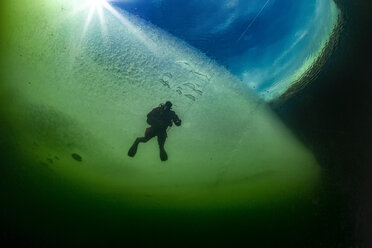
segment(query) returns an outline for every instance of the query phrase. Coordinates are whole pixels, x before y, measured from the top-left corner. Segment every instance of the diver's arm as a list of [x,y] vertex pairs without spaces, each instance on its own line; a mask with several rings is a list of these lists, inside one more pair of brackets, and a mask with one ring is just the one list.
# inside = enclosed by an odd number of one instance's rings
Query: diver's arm
[[172,119],[176,126],[181,126],[182,121],[180,120],[178,116],[174,113],[173,118]]

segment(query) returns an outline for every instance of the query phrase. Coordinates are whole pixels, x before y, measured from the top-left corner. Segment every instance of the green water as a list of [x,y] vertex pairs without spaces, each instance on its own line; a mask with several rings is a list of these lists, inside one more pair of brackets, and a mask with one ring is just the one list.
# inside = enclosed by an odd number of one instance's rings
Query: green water
[[[22,223],[14,226],[24,232],[46,232],[69,239],[89,240],[89,235],[98,232],[93,228],[111,228],[112,235],[120,235],[121,230],[151,225],[156,228],[177,221],[179,227],[189,230],[189,226],[197,220],[203,222],[197,229],[207,226],[213,230],[230,218],[237,220],[245,216],[256,223],[269,212],[271,217],[276,216],[275,212],[309,198],[319,184],[320,170],[313,156],[278,119],[263,102],[259,100],[231,74],[183,42],[125,13],[120,21],[112,15],[105,14],[108,38],[103,37],[98,17],[93,17],[84,38],[82,35],[89,9],[72,15],[79,1],[36,1],[11,0],[3,2],[3,22],[1,104],[4,140],[8,143],[10,161],[6,170],[9,175],[5,201],[9,209],[9,223]],[[183,126],[169,129],[165,147],[169,157],[168,162],[161,162],[156,140],[140,145],[136,158],[129,158],[126,154],[135,138],[143,135],[146,128],[146,114],[155,106],[170,99],[174,104],[174,109],[183,121]],[[71,156],[76,152],[83,160],[78,162]],[[39,227],[32,231],[27,228],[35,225]],[[88,230],[82,231],[81,226],[89,226]],[[154,228],[146,227],[148,233]],[[176,91],[181,88],[182,96]]]

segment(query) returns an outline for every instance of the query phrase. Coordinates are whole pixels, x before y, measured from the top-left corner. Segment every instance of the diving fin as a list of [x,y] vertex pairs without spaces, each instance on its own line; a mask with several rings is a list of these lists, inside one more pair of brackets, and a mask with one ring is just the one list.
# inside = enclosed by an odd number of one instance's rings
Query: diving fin
[[138,146],[139,142],[139,141],[137,138],[134,143],[131,147],[128,152],[128,156],[130,157],[134,157],[137,151]]
[[163,149],[165,148],[161,149],[160,150],[160,157],[161,161],[167,161],[168,159],[168,157],[166,151]]

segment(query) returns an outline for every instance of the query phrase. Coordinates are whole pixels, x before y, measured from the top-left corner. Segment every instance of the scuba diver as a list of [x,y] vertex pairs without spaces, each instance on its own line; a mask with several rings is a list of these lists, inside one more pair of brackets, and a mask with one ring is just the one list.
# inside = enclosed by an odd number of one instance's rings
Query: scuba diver
[[167,128],[172,126],[172,121],[177,126],[181,126],[181,121],[174,111],[171,110],[172,104],[169,100],[164,104],[160,104],[160,106],[152,110],[147,116],[147,122],[151,127],[147,128],[145,132],[145,137],[138,137],[135,141],[131,147],[128,152],[128,156],[133,157],[135,156],[139,143],[145,143],[157,135],[157,139],[160,150],[160,159],[165,162],[168,158],[167,154],[164,148],[164,146],[167,136]]

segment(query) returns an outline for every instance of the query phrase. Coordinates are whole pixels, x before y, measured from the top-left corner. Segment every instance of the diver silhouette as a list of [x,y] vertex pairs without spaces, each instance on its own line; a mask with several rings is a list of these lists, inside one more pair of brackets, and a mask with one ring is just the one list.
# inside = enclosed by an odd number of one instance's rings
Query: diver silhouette
[[160,104],[160,106],[153,109],[147,116],[147,123],[151,126],[145,130],[145,137],[138,137],[134,142],[128,152],[128,156],[133,157],[135,156],[139,143],[145,143],[157,135],[157,139],[160,151],[160,159],[165,162],[168,158],[167,154],[164,148],[164,146],[167,136],[167,128],[172,126],[172,121],[177,126],[181,126],[181,121],[174,111],[171,110],[172,104],[169,100],[164,104]]

